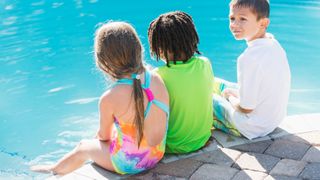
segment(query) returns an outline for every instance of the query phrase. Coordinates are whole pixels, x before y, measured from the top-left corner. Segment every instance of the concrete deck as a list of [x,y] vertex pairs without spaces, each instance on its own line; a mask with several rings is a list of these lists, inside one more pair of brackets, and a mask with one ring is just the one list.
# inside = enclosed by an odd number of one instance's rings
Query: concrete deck
[[166,155],[160,163],[154,168],[141,174],[129,176],[129,175],[122,176],[105,170],[94,164],[87,164],[75,171],[64,176],[53,176],[47,179],[53,180],[57,179],[61,180],[70,179],[84,180],[99,179],[197,179],[265,179],[269,180],[274,179],[320,179],[320,114],[302,114],[304,115],[288,116],[276,130],[267,136],[262,138],[258,138],[250,141],[244,138],[239,138],[227,135],[219,131],[214,131],[212,137],[210,145],[193,153],[181,155]]

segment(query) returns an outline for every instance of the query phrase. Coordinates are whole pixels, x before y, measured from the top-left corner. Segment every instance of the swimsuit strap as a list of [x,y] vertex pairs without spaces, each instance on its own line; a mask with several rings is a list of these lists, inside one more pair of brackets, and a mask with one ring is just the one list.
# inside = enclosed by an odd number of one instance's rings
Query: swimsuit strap
[[[149,102],[148,103],[146,109],[144,113],[144,116],[146,119],[150,111],[152,103],[159,107],[161,109],[169,116],[169,107],[165,104],[155,99],[154,100],[154,96],[150,88],[151,77],[151,73],[150,72],[146,70],[144,74],[145,74],[145,83],[140,85],[142,86],[142,87],[145,92]],[[133,85],[133,79],[124,78],[123,79],[119,79],[112,87],[122,84]],[[132,78],[136,78],[140,75],[132,74]]]

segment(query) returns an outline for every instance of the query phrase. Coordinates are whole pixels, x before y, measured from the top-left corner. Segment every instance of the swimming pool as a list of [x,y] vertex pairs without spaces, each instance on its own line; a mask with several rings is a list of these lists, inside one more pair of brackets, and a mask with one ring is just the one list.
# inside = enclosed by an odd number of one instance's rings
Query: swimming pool
[[[222,1],[171,1],[133,1],[125,0],[119,1],[77,0],[64,2],[51,0],[24,1],[4,0],[0,2],[0,131],[0,178],[39,178],[46,177],[28,171],[28,166],[37,162],[46,163],[54,162],[75,146],[80,139],[93,137],[98,126],[97,101],[100,95],[108,85],[95,67],[92,54],[93,34],[98,23],[111,19],[128,21],[135,26],[145,47],[145,53],[146,61],[155,66],[160,65],[152,60],[148,54],[147,29],[150,21],[162,13],[174,10],[184,10],[193,16],[200,38],[200,50],[203,54],[211,59],[215,75],[231,81],[236,81],[236,58],[246,46],[244,42],[235,41],[228,29],[228,1]],[[271,24],[269,29],[286,49],[292,73],[292,88],[289,105],[289,114],[314,113],[319,112],[320,98],[320,60],[320,56],[317,52],[320,48],[319,40],[320,34],[320,2],[316,0],[280,0],[271,2]]]

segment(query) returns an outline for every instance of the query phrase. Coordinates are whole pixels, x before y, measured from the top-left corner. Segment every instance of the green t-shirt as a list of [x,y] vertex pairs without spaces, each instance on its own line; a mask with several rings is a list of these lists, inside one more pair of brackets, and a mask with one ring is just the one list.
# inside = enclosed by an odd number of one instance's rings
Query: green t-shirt
[[164,66],[160,67],[155,70],[162,78],[168,90],[170,99],[170,113],[166,144],[166,152],[171,153],[185,153],[194,151],[204,146],[211,135],[211,130],[213,118],[212,98],[213,86],[213,78],[214,78],[210,61],[206,58],[201,56],[194,56],[185,63],[179,62],[175,65],[172,63],[170,67]]

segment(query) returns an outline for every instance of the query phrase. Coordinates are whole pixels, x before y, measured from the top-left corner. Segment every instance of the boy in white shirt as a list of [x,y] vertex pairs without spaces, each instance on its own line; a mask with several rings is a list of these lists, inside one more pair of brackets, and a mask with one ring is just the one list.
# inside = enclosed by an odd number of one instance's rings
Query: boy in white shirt
[[230,3],[230,11],[229,18],[230,22],[229,27],[236,40],[246,40],[248,47],[237,59],[237,70],[238,88],[231,88],[228,84],[222,83],[219,88],[221,93],[214,95],[213,103],[214,113],[214,127],[228,133],[238,136],[242,135],[249,139],[264,136],[268,134],[274,130],[286,116],[290,87],[291,75],[285,51],[274,37],[265,31],[269,24],[269,0],[232,0]]

